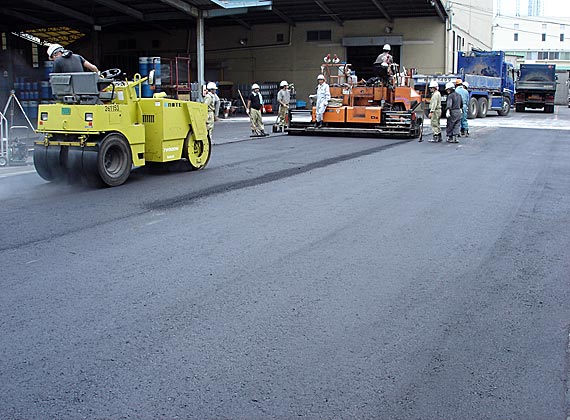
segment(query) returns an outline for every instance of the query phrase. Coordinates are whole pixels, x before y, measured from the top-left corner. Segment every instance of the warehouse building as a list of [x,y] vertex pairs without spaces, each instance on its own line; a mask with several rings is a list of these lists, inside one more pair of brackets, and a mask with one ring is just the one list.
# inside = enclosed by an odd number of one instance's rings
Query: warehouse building
[[195,95],[200,89],[193,82],[218,81],[224,95],[236,98],[236,87],[258,83],[276,83],[284,79],[294,83],[298,98],[305,98],[314,91],[316,77],[325,54],[337,54],[342,61],[350,62],[359,79],[372,76],[372,63],[385,43],[391,44],[395,60],[407,69],[415,68],[418,72],[439,73],[456,71],[456,51],[473,49],[491,49],[492,13],[481,13],[492,8],[492,0],[444,3],[440,0],[277,0],[271,1],[211,0],[48,0],[4,0],[0,15],[2,42],[0,55],[1,85],[4,95],[7,89],[24,87],[39,90],[38,100],[42,100],[41,83],[45,78],[46,43],[58,42],[84,56],[101,69],[119,67],[130,76],[151,65],[140,58],[154,57],[153,66],[158,62],[165,90],[176,85],[179,94]]

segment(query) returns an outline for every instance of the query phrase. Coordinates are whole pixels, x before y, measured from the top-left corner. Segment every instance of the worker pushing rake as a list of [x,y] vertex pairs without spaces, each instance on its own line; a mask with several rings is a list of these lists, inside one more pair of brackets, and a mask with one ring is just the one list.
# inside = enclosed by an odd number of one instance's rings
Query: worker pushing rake
[[240,97],[251,122],[252,132],[252,137],[263,137],[268,135],[264,130],[263,119],[262,121],[263,103],[263,98],[259,92],[260,86],[254,83],[252,86],[252,93],[248,99],[247,104],[246,103],[240,90],[238,90]]

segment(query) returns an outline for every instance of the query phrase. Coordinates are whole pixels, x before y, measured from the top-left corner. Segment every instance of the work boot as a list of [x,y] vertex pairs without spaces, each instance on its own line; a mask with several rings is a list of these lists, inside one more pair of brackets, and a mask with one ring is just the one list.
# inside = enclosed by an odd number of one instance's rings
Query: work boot
[[319,128],[319,122],[315,122],[314,127],[315,128]]
[[269,134],[264,131],[261,131],[261,132],[260,136],[265,137],[265,136],[269,136]]
[[468,137],[469,137],[469,131],[467,130],[465,130],[465,136]]
[[436,141],[438,142],[442,142],[442,136],[443,135],[440,134],[436,135],[437,137]]

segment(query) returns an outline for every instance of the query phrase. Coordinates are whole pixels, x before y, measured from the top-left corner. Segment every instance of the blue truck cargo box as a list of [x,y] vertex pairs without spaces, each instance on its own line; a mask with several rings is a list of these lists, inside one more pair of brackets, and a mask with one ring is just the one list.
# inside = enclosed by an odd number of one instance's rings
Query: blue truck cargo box
[[470,84],[470,89],[475,89],[496,90],[500,91],[501,87],[502,79],[498,77],[485,76],[472,74],[465,74],[465,80]]

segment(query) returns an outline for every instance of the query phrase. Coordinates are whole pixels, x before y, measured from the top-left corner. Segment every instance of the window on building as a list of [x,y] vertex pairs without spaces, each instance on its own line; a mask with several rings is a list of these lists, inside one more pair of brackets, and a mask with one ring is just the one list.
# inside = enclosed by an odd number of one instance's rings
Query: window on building
[[565,38],[565,34],[563,33],[561,33],[560,36],[560,41],[563,42],[564,42]]
[[547,60],[548,58],[548,52],[540,51],[538,53],[537,59],[540,60]]
[[309,41],[323,41],[328,40],[329,42],[332,38],[332,31],[328,30],[322,30],[320,31],[314,30],[310,31],[307,31],[307,36],[306,40]]
[[33,68],[39,68],[39,62],[38,45],[34,43],[32,45],[32,64]]
[[542,30],[545,31],[547,30],[547,24],[542,24]]
[[543,42],[546,41],[546,33],[542,33],[542,40]]
[[519,39],[519,35],[518,33],[514,33],[514,41],[518,41]]
[[461,51],[462,47],[462,40],[461,36],[458,35],[457,38],[457,51]]
[[558,60],[559,58],[559,52],[549,52],[548,55],[548,59],[551,60]]
[[531,51],[526,53],[526,59],[531,60],[537,60],[538,58],[538,52]]
[[517,23],[514,24],[514,29],[517,30],[519,30],[519,24]]

